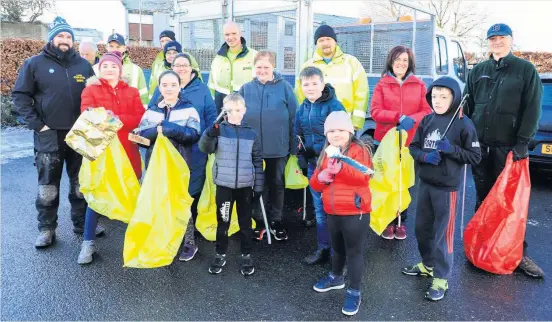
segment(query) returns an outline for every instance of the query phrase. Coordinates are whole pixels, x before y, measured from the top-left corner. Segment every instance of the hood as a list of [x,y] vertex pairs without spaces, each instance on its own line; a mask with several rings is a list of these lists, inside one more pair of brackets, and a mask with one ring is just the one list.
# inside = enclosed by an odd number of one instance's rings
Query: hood
[[[248,53],[248,49],[246,45],[246,41],[245,38],[241,37],[242,50],[237,56],[238,58],[242,57]],[[229,46],[225,41],[217,53],[218,55],[226,57],[229,49]]]
[[264,84],[258,80],[258,79],[256,76],[254,80],[256,84],[260,85],[264,85],[275,84],[285,79],[283,77],[280,73],[273,71],[274,79],[270,81],[269,81],[265,84]]
[[[110,86],[108,82],[105,79],[97,77],[98,76],[93,76],[89,78],[88,78],[86,82],[86,87],[92,86],[95,85],[103,85]],[[119,83],[117,84],[117,88],[118,87],[122,85],[127,85],[127,82],[123,80],[119,80]]]
[[433,82],[428,89],[426,95],[426,99],[428,103],[433,109],[431,97],[431,94],[433,87],[437,86],[441,87],[445,87],[451,90],[453,94],[453,101],[451,106],[448,111],[444,114],[446,115],[450,113],[454,113],[454,112],[458,107],[461,101],[462,94],[459,85],[457,81],[452,78],[447,76],[443,76],[433,81]]
[[73,47],[68,50],[67,52],[63,52],[57,48],[53,46],[51,42],[49,42],[43,47],[43,51],[46,56],[58,62],[59,63],[66,62],[70,62],[77,58],[77,57],[80,58],[76,53]]
[[197,71],[193,70],[192,71],[192,78],[190,81],[183,89],[187,90],[193,88],[197,87],[202,81],[199,79]]
[[335,90],[331,84],[327,83],[326,83],[324,88],[322,92],[322,96],[318,99],[315,101],[318,103],[330,101],[332,99],[336,97],[335,94]]

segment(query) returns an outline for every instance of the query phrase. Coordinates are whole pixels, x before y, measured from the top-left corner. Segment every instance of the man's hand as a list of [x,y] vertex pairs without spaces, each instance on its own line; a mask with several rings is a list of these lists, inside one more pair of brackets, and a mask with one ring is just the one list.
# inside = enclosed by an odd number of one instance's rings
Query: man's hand
[[39,132],[43,132],[50,129],[47,125],[44,125],[40,130]]
[[515,162],[524,159],[528,158],[528,147],[527,145],[522,143],[518,143],[512,148],[513,156],[513,161]]

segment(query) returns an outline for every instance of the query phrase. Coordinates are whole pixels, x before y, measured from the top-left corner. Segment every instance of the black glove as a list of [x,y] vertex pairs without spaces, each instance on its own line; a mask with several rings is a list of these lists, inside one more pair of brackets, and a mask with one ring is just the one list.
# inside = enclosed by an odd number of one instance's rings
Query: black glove
[[216,124],[207,129],[207,135],[212,138],[220,136],[220,131],[219,126],[220,125]]
[[305,147],[305,151],[302,153],[307,160],[312,158],[316,157],[316,154],[313,147],[311,146],[309,147]]
[[253,201],[255,202],[260,199],[260,198],[262,195],[262,191],[253,191]]
[[517,144],[513,146],[512,150],[513,154],[513,161],[518,161],[523,159],[528,158],[528,147],[526,144],[522,143],[517,143]]

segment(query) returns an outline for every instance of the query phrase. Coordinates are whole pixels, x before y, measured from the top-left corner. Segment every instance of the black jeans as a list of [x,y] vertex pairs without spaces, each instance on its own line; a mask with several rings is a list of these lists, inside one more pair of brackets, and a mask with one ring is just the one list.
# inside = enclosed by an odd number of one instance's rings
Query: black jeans
[[336,276],[342,276],[346,260],[348,267],[348,275],[350,283],[350,288],[360,291],[360,286],[364,269],[364,244],[368,233],[370,218],[368,213],[363,215],[349,215],[345,216],[335,215],[327,215],[327,223],[331,241],[331,246],[333,250],[332,261],[332,273]]
[[[274,158],[268,158],[264,159],[266,164],[265,171],[265,182],[262,196],[267,214],[267,221],[279,223],[282,221],[282,217],[285,189],[285,183],[284,172],[288,157]],[[255,219],[258,227],[263,227],[264,224],[260,207],[260,202],[256,204]]]
[[[482,158],[480,163],[472,166],[472,170],[476,191],[476,196],[475,213],[477,211],[492,188],[505,166],[507,156],[511,149],[507,147],[491,147],[482,145],[481,148]],[[527,244],[524,240],[524,255],[526,254]]]
[[237,189],[233,189],[220,186],[216,186],[217,217],[216,250],[217,254],[226,254],[228,247],[228,232],[230,225],[232,210],[235,202],[240,230],[241,242],[241,250],[242,254],[250,254],[252,247],[252,228],[251,224],[253,191],[251,187]]
[[36,208],[38,212],[38,226],[39,230],[56,229],[58,216],[60,182],[61,182],[63,166],[65,163],[70,185],[68,197],[71,205],[71,219],[75,227],[84,227],[85,215],[87,204],[80,190],[78,176],[82,161],[82,156],[77,153],[66,144],[64,140],[69,131],[48,130],[34,133],[35,164],[38,172],[38,192],[36,200]]

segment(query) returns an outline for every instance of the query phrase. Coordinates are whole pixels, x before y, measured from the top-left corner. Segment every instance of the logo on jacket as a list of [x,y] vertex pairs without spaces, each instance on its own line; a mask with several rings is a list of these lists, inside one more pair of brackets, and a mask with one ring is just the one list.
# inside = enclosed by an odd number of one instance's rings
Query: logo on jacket
[[50,68],[49,71],[50,74],[53,74],[54,73],[54,69],[52,68]]
[[439,129],[437,129],[432,132],[428,134],[424,140],[424,148],[429,149],[436,149],[436,142],[440,140],[441,139],[441,135]]
[[74,76],[74,79],[79,83],[83,83],[86,79],[83,75],[79,74],[78,74]]

